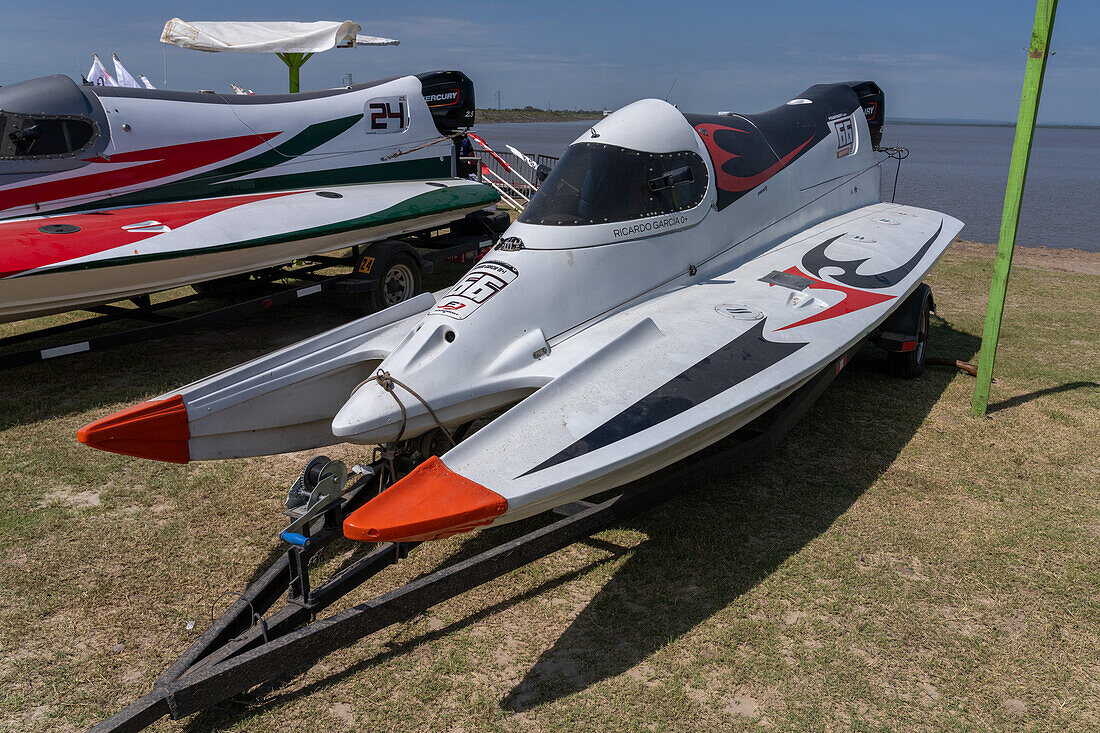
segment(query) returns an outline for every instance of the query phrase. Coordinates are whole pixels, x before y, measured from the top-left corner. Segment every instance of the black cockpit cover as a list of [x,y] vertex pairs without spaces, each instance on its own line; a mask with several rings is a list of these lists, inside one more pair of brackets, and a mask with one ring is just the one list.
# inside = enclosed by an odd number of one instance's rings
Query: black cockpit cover
[[44,77],[28,80],[0,87],[0,111],[35,116],[66,115],[86,117],[94,121],[106,130],[107,124],[105,112],[97,97],[72,81],[69,77],[62,75]]
[[98,154],[107,144],[109,126],[104,108],[90,86],[80,86],[63,74],[27,80],[0,87],[0,114],[5,113],[35,117],[67,116],[84,118],[96,124],[99,134],[93,145],[83,152],[89,156]]
[[765,112],[753,114],[719,115],[684,114],[686,118],[702,138],[710,154],[715,171],[718,190],[717,206],[720,210],[733,203],[793,162],[832,132],[831,121],[846,117],[860,109],[860,100],[849,84],[821,84],[810,87],[790,102]]

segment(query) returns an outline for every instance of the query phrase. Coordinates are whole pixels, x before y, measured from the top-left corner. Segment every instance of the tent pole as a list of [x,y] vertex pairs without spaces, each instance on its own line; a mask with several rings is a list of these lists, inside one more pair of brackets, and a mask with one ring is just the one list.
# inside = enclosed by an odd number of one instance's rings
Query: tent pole
[[1037,5],[1011,159],[998,244],[979,359],[977,381],[972,402],[972,411],[975,417],[985,416],[986,412],[1016,236],[1018,223],[1038,108],[1058,0],[1037,0]]
[[280,52],[275,54],[288,66],[289,78],[289,93],[298,93],[300,90],[300,69],[303,64],[312,57],[313,53],[294,53],[288,52],[284,53]]

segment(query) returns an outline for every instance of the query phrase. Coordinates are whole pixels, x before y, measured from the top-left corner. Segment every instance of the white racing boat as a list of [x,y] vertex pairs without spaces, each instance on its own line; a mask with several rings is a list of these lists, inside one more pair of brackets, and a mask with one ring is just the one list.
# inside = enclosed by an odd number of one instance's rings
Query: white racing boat
[[455,177],[451,132],[474,123],[473,83],[459,71],[440,71],[321,91],[286,95],[230,95],[79,85],[60,75],[0,87],[0,223],[0,322],[94,305],[174,287],[251,272],[312,255],[444,225],[500,200],[490,187]]
[[[863,82],[814,86],[776,109],[759,114],[687,115],[661,100],[641,100],[604,118],[572,144],[521,216],[487,256],[444,295],[424,295],[100,420],[80,430],[79,440],[100,449],[163,460],[185,461],[274,453],[349,442],[392,444],[424,459],[419,466],[347,517],[345,535],[366,541],[418,541],[520,519],[647,475],[722,438],[768,410],[869,336],[893,350],[891,364],[909,377],[922,369],[930,294],[920,281],[963,225],[949,215],[880,201],[880,170],[872,149],[882,133],[883,97],[876,84]],[[507,411],[449,450],[443,431],[505,407]]]

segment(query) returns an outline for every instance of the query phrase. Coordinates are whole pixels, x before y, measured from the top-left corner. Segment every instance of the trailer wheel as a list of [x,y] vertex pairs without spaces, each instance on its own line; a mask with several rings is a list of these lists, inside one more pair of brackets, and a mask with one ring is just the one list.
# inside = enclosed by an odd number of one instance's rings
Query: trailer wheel
[[924,371],[926,365],[927,353],[926,345],[930,329],[931,296],[927,295],[921,302],[916,344],[915,348],[909,351],[887,352],[887,369],[890,375],[898,378],[909,379],[919,377]]
[[251,282],[252,273],[243,273],[241,274],[228,276],[212,280],[192,284],[191,286],[194,291],[199,294],[206,295],[221,292],[229,292],[247,285]]
[[378,311],[408,300],[418,294],[421,284],[421,275],[419,266],[409,254],[400,252],[392,255],[385,263],[381,270],[378,287],[368,295],[368,304],[373,311]]

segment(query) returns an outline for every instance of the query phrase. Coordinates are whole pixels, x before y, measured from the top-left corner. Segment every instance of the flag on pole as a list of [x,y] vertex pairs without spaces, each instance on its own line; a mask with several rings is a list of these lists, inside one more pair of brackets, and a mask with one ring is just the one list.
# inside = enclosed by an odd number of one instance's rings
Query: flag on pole
[[466,132],[467,136],[475,142],[486,151],[508,172],[513,172],[513,170],[509,164],[494,151],[492,150],[484,140],[477,135],[471,132]]
[[138,82],[125,68],[117,55],[113,53],[112,57],[116,74],[116,84],[121,87],[142,88]]
[[148,78],[141,74],[137,76],[144,85],[146,89],[155,89],[156,87],[152,84]]
[[98,56],[99,55],[93,53],[93,60],[91,68],[88,75],[88,81],[94,85],[99,86],[118,86],[114,79],[109,75]]
[[511,145],[506,145],[510,152],[516,156],[533,170],[538,171],[538,164],[529,157]]

